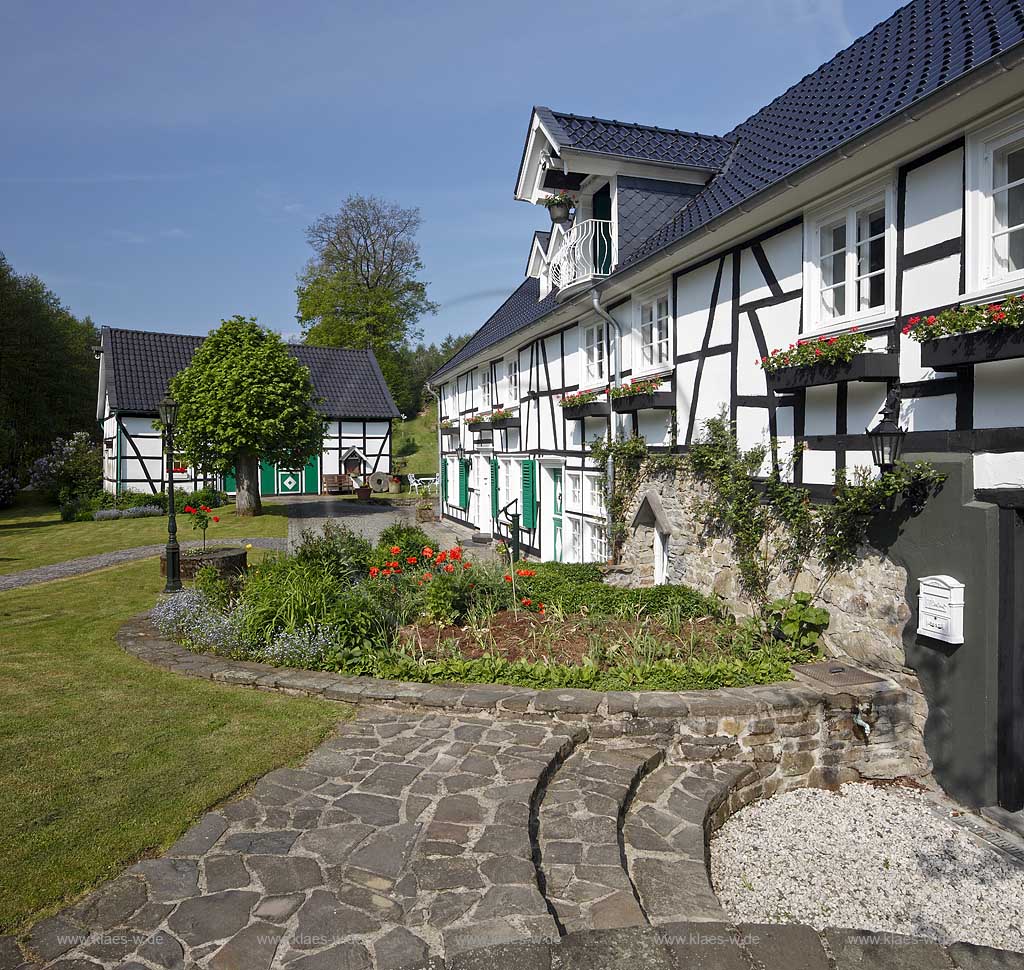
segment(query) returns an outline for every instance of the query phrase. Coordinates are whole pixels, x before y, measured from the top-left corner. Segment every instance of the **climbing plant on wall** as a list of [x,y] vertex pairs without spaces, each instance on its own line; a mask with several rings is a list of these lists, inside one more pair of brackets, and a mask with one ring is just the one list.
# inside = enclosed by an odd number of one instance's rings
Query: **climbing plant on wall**
[[[599,484],[608,504],[612,533],[609,537],[612,552],[615,559],[627,534],[625,518],[627,511],[643,484],[655,475],[681,467],[681,456],[669,453],[651,452],[645,438],[639,436],[597,437],[591,443],[591,456],[602,470]],[[609,483],[608,472],[609,458],[614,469],[613,481]]]
[[788,600],[792,601],[798,581],[814,560],[820,567],[808,605],[816,601],[829,581],[839,572],[853,566],[877,516],[899,503],[912,513],[918,509],[946,478],[926,463],[902,464],[876,477],[865,467],[838,474],[831,503],[813,503],[807,490],[788,481],[799,450],[784,460],[767,461],[773,450],[765,443],[743,451],[739,446],[733,426],[724,414],[706,422],[700,438],[693,443],[684,464],[708,489],[693,500],[693,508],[709,535],[724,537],[731,545],[743,592],[760,616],[767,616],[776,604],[768,590],[780,575],[788,579]]

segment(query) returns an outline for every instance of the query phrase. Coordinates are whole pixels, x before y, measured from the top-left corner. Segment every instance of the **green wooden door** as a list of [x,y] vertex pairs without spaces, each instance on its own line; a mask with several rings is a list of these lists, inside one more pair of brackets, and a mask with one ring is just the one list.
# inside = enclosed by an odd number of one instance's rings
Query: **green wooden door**
[[302,470],[294,470],[280,469],[278,473],[278,490],[280,494],[298,494],[302,492]]
[[260,491],[262,495],[271,495],[276,494],[276,470],[273,465],[264,461],[260,461]]
[[553,559],[559,563],[563,558],[562,548],[563,512],[563,495],[562,484],[563,472],[561,468],[553,468],[551,472],[552,496],[552,545]]
[[319,456],[313,456],[307,463],[304,470],[304,475],[303,490],[305,494],[319,494],[320,490],[319,461]]

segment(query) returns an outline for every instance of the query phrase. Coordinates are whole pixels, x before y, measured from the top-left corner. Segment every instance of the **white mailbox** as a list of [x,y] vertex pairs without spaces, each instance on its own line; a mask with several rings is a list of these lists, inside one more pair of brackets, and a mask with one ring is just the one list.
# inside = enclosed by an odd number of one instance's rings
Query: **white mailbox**
[[917,633],[950,643],[959,644],[964,643],[963,626],[964,596],[965,585],[952,577],[944,575],[921,577],[919,588],[919,622]]

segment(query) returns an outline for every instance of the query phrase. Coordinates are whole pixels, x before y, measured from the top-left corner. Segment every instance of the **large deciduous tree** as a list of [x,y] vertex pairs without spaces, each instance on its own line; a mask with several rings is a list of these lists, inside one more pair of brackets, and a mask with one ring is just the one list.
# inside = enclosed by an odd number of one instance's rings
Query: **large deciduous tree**
[[427,297],[427,284],[418,278],[423,268],[416,235],[422,220],[418,209],[402,207],[373,196],[351,195],[336,213],[322,215],[307,229],[307,239],[315,253],[298,280],[298,318],[308,344],[373,350],[398,407],[407,414],[416,407],[420,388],[411,388],[402,352],[422,335],[415,325],[422,316],[437,309]]
[[67,438],[80,430],[96,437],[96,363],[93,350],[99,338],[91,319],[77,319],[36,276],[18,274],[0,253],[0,465],[22,473],[34,459],[46,453],[57,436]]
[[239,515],[258,515],[261,511],[258,476],[260,460],[298,468],[321,450],[325,423],[316,410],[316,399],[309,371],[291,355],[280,336],[259,326],[255,319],[236,315],[223,323],[202,342],[188,367],[171,379],[170,393],[180,403],[175,445],[192,466],[225,474],[234,471],[237,487],[236,504]]

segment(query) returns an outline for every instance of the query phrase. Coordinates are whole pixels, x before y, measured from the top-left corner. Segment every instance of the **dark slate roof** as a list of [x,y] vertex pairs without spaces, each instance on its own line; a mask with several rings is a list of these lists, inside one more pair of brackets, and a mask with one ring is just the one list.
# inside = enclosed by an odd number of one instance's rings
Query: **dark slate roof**
[[627,157],[641,160],[675,164],[717,172],[728,158],[732,145],[727,138],[614,120],[586,117],[558,111],[536,105],[535,111],[556,141],[559,150],[566,149]]
[[617,181],[617,225],[619,261],[624,262],[655,233],[674,218],[675,214],[695,195],[699,193],[702,187],[696,185],[620,175]]
[[736,145],[725,167],[691,203],[633,254],[633,262],[669,245],[837,147],[890,118],[1024,40],[1024,0],[913,0],[725,136]]
[[550,292],[543,300],[539,300],[539,280],[530,276],[517,288],[461,349],[430,377],[432,382],[455,368],[481,351],[533,323],[556,306],[555,291]]
[[[111,409],[120,411],[155,415],[171,378],[187,366],[204,338],[199,336],[110,328],[102,328],[102,344],[107,372],[107,388]],[[329,348],[289,344],[288,351],[310,371],[313,385],[323,403],[318,407],[325,415],[336,418],[394,418],[399,414],[372,351]]]

